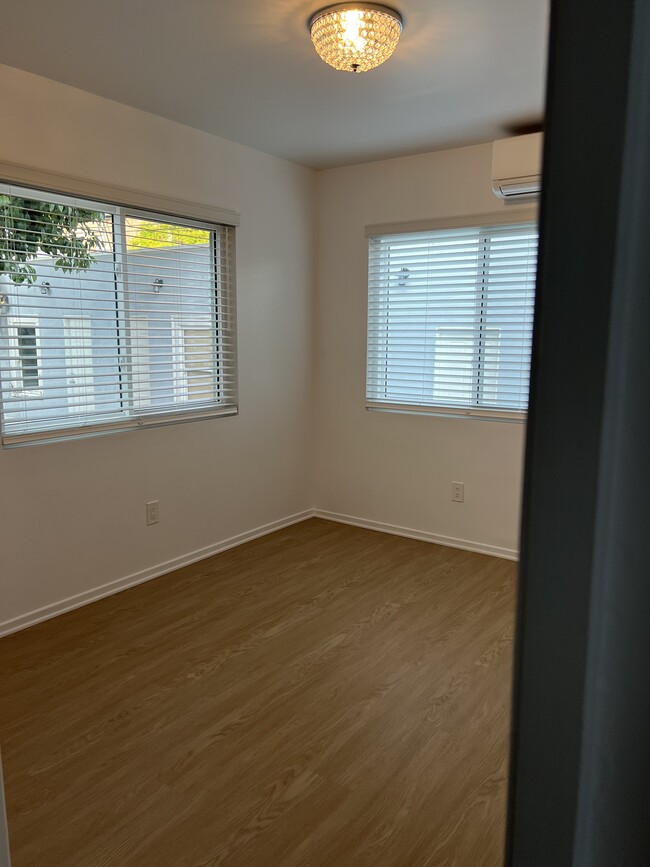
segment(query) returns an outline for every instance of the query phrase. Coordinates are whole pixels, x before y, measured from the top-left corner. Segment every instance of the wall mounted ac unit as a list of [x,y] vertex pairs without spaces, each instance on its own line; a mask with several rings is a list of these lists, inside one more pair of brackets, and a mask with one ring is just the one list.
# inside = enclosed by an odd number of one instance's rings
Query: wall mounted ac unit
[[495,195],[506,200],[536,196],[541,189],[542,132],[498,140],[493,143],[492,162],[492,184]]

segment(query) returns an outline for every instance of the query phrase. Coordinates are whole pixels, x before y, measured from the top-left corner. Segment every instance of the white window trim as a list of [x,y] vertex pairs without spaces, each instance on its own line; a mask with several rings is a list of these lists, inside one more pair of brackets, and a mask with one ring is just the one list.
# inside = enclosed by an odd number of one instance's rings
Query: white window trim
[[377,236],[441,230],[445,230],[515,224],[538,221],[538,206],[524,207],[516,207],[505,205],[506,210],[454,217],[424,219],[420,220],[371,224],[365,226],[365,236],[369,238]]
[[95,201],[105,209],[107,204],[113,204],[123,208],[142,209],[147,212],[182,219],[191,219],[226,226],[237,227],[240,223],[240,217],[237,212],[229,209],[215,207],[208,204],[174,198],[126,187],[122,187],[62,173],[57,173],[31,166],[0,160],[0,178],[3,182],[20,185],[37,191],[70,196],[78,196],[88,201]]
[[[504,206],[509,210],[454,217],[436,218],[366,225],[364,232],[366,239],[388,235],[467,228],[479,228],[510,224],[515,225],[527,222],[538,222],[539,212],[538,204],[534,203],[525,207]],[[500,408],[492,409],[476,406],[469,408],[461,408],[442,405],[427,405],[385,402],[373,400],[365,394],[365,410],[372,412],[434,417],[441,418],[527,424],[527,412]],[[366,287],[369,286],[368,256],[366,254]],[[366,333],[366,360],[368,349],[368,333]],[[368,290],[366,295],[367,301],[369,296]]]
[[405,404],[394,404],[374,401],[366,399],[365,407],[367,411],[392,413],[410,415],[419,415],[455,419],[463,419],[519,423],[527,423],[527,413],[515,411],[495,410],[476,408],[471,409],[453,408],[442,406],[425,406]]

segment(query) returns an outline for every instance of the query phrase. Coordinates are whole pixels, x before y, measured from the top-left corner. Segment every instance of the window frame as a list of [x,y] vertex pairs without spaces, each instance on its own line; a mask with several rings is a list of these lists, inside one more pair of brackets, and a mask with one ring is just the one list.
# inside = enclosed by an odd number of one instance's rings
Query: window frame
[[42,376],[42,349],[39,324],[38,319],[32,316],[19,315],[15,316],[8,315],[6,326],[7,330],[9,370],[15,370],[19,378],[23,378],[24,384],[24,370],[22,364],[19,328],[34,328],[35,345],[37,362],[36,367],[39,386],[33,389],[27,388],[15,388],[11,386],[12,395],[23,400],[37,400],[43,398],[43,390],[40,384]]
[[[188,314],[179,316],[172,316],[172,357],[174,361],[173,380],[174,402],[190,402],[189,393],[189,380],[188,371],[192,369],[187,367],[186,331],[201,329],[210,330],[210,324],[209,317],[205,314]],[[214,352],[215,362],[213,370],[206,368],[202,369],[214,374],[213,379],[214,390],[217,398],[221,395],[219,369],[219,332],[218,323],[214,333]]]
[[[449,218],[417,220],[405,222],[372,224],[365,227],[365,236],[367,240],[366,257],[366,354],[365,407],[367,411],[461,419],[480,420],[526,424],[527,411],[478,406],[466,407],[426,404],[413,404],[376,400],[368,397],[368,369],[370,345],[370,325],[369,321],[370,283],[369,252],[372,239],[393,235],[446,230],[475,228],[479,231],[498,226],[517,225],[524,223],[538,223],[538,209],[536,199],[532,197],[525,205],[507,206],[507,212],[503,211]],[[485,255],[479,271],[485,273]],[[480,381],[473,386],[482,388]],[[444,329],[454,325],[440,325]]]
[[[120,375],[119,395],[122,407],[114,416],[100,421],[39,430],[37,424],[29,431],[6,430],[0,393],[0,422],[3,448],[92,437],[121,431],[163,426],[238,414],[236,327],[236,229],[240,217],[234,212],[105,185],[0,162],[0,191],[44,201],[68,204],[73,197],[77,205],[110,214],[113,221],[113,268],[116,287],[116,329],[118,337],[129,315],[123,302],[128,292],[128,267],[125,234],[126,220],[131,217],[157,222],[208,230],[214,283],[214,306],[212,314],[205,314],[214,325],[215,353],[215,398],[209,406],[182,406],[173,397],[167,407],[146,410],[138,388],[133,387],[132,365],[123,365],[129,373]],[[228,333],[231,359],[226,372],[231,382],[227,395],[221,384],[224,379],[222,333]],[[42,372],[42,353],[37,316],[8,316],[5,323],[27,320],[36,327],[40,375]],[[44,389],[40,388],[31,395],[23,395],[31,399],[44,398]],[[226,258],[228,273],[224,280],[221,256]],[[224,298],[228,304],[227,324],[224,320]],[[32,183],[37,178],[47,178],[48,183]],[[133,322],[143,318],[134,311]],[[54,179],[62,180],[54,187],[50,181]],[[129,339],[126,354],[132,353]],[[170,391],[174,391],[174,383],[170,381]],[[147,206],[155,203],[155,209]]]

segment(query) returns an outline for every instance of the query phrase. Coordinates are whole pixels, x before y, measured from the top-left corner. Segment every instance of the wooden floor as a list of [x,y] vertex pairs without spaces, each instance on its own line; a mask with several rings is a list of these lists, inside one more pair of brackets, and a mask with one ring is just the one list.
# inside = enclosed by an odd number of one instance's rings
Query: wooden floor
[[515,564],[503,560],[312,519],[1,640],[0,726],[14,867],[152,867],[192,865],[374,867],[499,867],[504,827]]

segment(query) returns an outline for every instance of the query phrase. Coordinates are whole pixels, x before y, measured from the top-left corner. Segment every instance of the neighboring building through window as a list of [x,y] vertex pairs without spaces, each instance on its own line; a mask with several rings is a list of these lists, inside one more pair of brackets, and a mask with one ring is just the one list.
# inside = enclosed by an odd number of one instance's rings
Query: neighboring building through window
[[369,240],[369,291],[368,314],[367,400],[368,408],[412,410],[448,414],[522,418],[527,409],[538,235],[534,221],[372,235]]
[[40,343],[37,319],[20,318],[10,317],[6,328],[8,383],[12,397],[24,399],[37,398],[41,396],[40,385]]
[[[237,408],[235,351],[234,228],[182,219],[11,186],[0,187],[0,290],[7,300],[0,310],[0,375],[3,442],[9,444],[101,432],[235,412]],[[43,238],[25,258],[25,225]],[[58,240],[51,241],[47,235],[54,215]]]
[[217,371],[214,361],[217,350],[217,336],[211,327],[209,319],[198,317],[191,319],[175,320],[173,324],[174,332],[174,374],[175,400],[180,402],[209,399],[217,394]]

